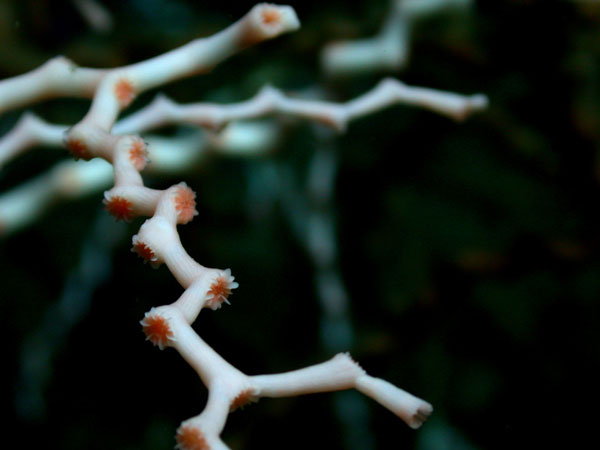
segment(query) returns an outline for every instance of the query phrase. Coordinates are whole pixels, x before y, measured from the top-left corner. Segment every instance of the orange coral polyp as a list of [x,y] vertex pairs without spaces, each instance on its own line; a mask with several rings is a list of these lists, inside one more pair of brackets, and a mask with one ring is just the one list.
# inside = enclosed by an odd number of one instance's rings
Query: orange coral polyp
[[126,78],[121,78],[116,82],[114,90],[117,99],[121,107],[127,107],[134,99],[136,95],[135,90],[131,81]]
[[198,214],[195,208],[196,204],[195,199],[196,195],[186,184],[181,184],[178,188],[174,201],[178,216],[178,223],[185,224],[191,221],[194,216]]
[[135,168],[139,171],[143,170],[145,166],[148,161],[147,154],[147,147],[145,143],[140,137],[133,142],[131,147],[129,151],[129,157],[130,161],[134,164]]
[[210,450],[210,447],[203,434],[201,430],[195,427],[189,425],[185,425],[180,427],[177,432],[176,440],[177,442],[177,447],[181,450]]
[[114,196],[103,200],[106,212],[108,212],[118,220],[131,221],[135,216],[133,210],[133,206],[131,202],[125,198],[120,196]]
[[223,301],[227,301],[228,298],[231,294],[231,290],[229,282],[227,278],[223,276],[219,276],[211,285],[207,295],[208,300],[206,306],[210,308],[217,308],[221,305]]
[[268,25],[272,25],[280,21],[281,19],[281,14],[276,9],[270,8],[266,8],[262,13],[262,19],[263,23]]
[[79,159],[88,160],[92,159],[92,155],[84,142],[79,139],[74,138],[70,138],[66,140],[66,146],[69,151],[74,157],[75,159]]
[[157,260],[156,256],[153,250],[147,245],[143,242],[140,241],[135,243],[132,249],[138,256],[142,258],[147,262],[156,262]]
[[147,340],[158,346],[161,350],[167,346],[168,346],[169,342],[174,341],[174,336],[167,319],[159,314],[153,314],[149,313],[141,322]]
[[230,412],[232,412],[239,408],[242,408],[250,403],[259,401],[257,397],[256,397],[251,389],[246,389],[238,394],[231,403],[230,408]]

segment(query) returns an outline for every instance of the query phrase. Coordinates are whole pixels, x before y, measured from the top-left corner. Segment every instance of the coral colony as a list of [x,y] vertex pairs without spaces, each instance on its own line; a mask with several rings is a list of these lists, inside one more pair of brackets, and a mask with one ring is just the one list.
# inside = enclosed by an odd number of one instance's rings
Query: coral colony
[[[237,22],[213,36],[196,40],[162,55],[132,65],[111,69],[82,68],[63,57],[56,57],[32,72],[0,82],[0,113],[52,97],[82,97],[91,99],[91,107],[83,119],[72,127],[50,124],[28,113],[0,141],[0,164],[34,145],[65,146],[75,158],[91,162],[67,162],[54,169],[52,177],[0,196],[0,221],[6,233],[28,221],[21,205],[25,203],[42,206],[46,195],[70,189],[86,192],[94,189],[112,175],[104,166],[95,165],[98,157],[110,163],[115,185],[104,193],[104,208],[116,218],[127,221],[140,216],[148,217],[132,240],[132,251],[155,268],[164,263],[184,289],[183,294],[172,304],[152,308],[140,322],[148,340],[161,349],[174,347],[198,374],[209,392],[207,405],[201,413],[182,422],[176,433],[177,444],[182,450],[227,449],[220,436],[230,412],[261,397],[282,397],[355,388],[387,408],[413,428],[419,428],[432,412],[432,405],[383,380],[369,375],[346,353],[338,354],[328,361],[298,370],[279,374],[251,376],[240,371],[218,354],[193,330],[192,325],[203,308],[218,310],[237,286],[231,271],[204,267],[189,256],[179,239],[177,225],[190,223],[196,214],[195,193],[183,182],[163,190],[146,188],[140,173],[148,163],[148,149],[152,152],[152,164],[160,172],[162,159],[160,143],[148,145],[138,134],[166,124],[186,123],[218,130],[232,121],[277,113],[319,122],[341,133],[350,121],[396,103],[405,103],[424,107],[458,120],[486,106],[486,98],[481,95],[468,96],[408,86],[394,79],[386,79],[371,91],[353,100],[341,104],[290,98],[277,89],[267,86],[249,101],[228,105],[202,104],[179,105],[163,97],[118,122],[118,115],[141,93],[181,78],[210,71],[214,66],[244,48],[298,29],[301,24],[291,6],[259,4]],[[348,51],[342,56],[339,47],[329,69],[338,69]]]

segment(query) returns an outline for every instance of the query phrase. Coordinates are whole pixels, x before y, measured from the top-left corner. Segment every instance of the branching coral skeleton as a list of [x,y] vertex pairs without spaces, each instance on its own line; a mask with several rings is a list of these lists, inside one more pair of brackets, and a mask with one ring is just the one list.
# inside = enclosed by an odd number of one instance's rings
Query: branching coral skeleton
[[[226,449],[220,437],[230,411],[262,397],[281,397],[354,388],[386,407],[413,428],[418,428],[432,412],[431,405],[383,380],[369,376],[348,354],[342,353],[323,363],[283,374],[251,376],[244,374],[219,355],[193,330],[192,325],[203,308],[219,309],[238,285],[229,271],[204,267],[187,254],[179,238],[176,225],[189,223],[196,216],[195,193],[183,182],[161,191],[145,187],[140,173],[148,163],[147,141],[136,134],[170,123],[187,123],[222,131],[210,141],[214,148],[228,149],[229,127],[221,129],[231,121],[278,113],[317,121],[342,132],[350,121],[398,102],[421,106],[459,120],[487,105],[484,95],[465,96],[423,88],[411,87],[392,79],[385,80],[373,90],[356,99],[343,104],[293,99],[268,86],[247,102],[223,106],[211,104],[179,105],[161,96],[147,107],[118,122],[118,115],[142,92],[180,78],[207,71],[232,54],[248,46],[299,28],[299,22],[292,7],[260,4],[237,22],[214,36],[196,40],[182,47],[143,62],[110,70],[80,68],[60,56],[30,73],[0,82],[0,113],[50,97],[73,96],[92,99],[91,108],[83,119],[72,127],[48,124],[33,115],[26,115],[0,142],[0,163],[35,145],[57,146],[63,143],[77,159],[102,158],[113,166],[114,186],[103,194],[106,209],[118,219],[129,220],[138,216],[149,216],[132,240],[134,252],[155,267],[164,263],[185,290],[173,304],[152,308],[141,321],[147,339],[160,348],[174,347],[197,373],[209,391],[208,403],[200,414],[183,422],[176,433],[177,444],[182,450]],[[88,190],[100,188],[108,182],[109,165],[96,160],[83,164],[67,163],[55,172],[57,190]],[[21,200],[15,192],[0,199],[0,222],[11,213],[22,218],[12,210]],[[28,185],[26,196],[41,189],[50,179],[42,177]],[[153,158],[153,164],[160,168],[161,146],[169,143],[149,139],[159,161]],[[39,194],[39,205],[49,198]]]

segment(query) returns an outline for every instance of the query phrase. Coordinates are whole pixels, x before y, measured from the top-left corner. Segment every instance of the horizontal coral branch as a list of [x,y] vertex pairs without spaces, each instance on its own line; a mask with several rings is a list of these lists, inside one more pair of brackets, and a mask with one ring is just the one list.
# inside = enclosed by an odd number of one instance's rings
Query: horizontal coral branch
[[171,124],[184,123],[216,129],[233,120],[256,118],[274,113],[278,113],[320,122],[340,132],[344,131],[350,121],[378,111],[395,104],[405,104],[422,107],[457,120],[462,120],[487,106],[487,98],[481,94],[467,96],[449,92],[407,85],[395,79],[390,78],[382,81],[372,90],[355,99],[342,103],[292,98],[285,95],[281,90],[268,86],[264,88],[253,98],[244,102],[227,105],[201,103],[185,105],[177,104],[163,95],[159,96],[150,105],[120,121],[114,128],[119,133],[141,132]]

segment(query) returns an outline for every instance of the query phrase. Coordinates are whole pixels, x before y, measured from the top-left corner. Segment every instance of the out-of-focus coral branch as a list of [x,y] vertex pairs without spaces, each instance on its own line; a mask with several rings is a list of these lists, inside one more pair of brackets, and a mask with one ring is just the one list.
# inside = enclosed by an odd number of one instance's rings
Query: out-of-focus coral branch
[[[67,199],[79,198],[108,188],[113,180],[112,166],[100,158],[89,162],[68,160],[62,161],[46,172],[0,195],[0,236],[6,236],[18,231],[36,220],[57,202]],[[205,159],[209,153],[218,153],[243,156],[270,152],[274,149],[279,139],[280,129],[275,124],[263,123],[240,123],[230,124],[217,135],[212,136],[203,131],[199,131],[178,137],[145,136],[145,140],[151,149],[151,163],[146,170],[153,173],[163,173],[178,174],[199,166]],[[63,128],[58,126],[41,125],[42,127],[57,128],[61,129],[57,136],[48,132],[49,139],[42,142],[48,146],[61,146]]]
[[19,415],[30,420],[42,418],[46,414],[45,390],[52,376],[52,361],[74,327],[84,319],[89,311],[94,292],[110,276],[111,270],[113,251],[125,233],[126,227],[113,221],[100,209],[81,248],[78,266],[68,276],[62,291],[56,302],[49,306],[39,327],[27,336],[21,348],[19,386],[15,394],[17,411]]
[[[321,311],[320,330],[321,344],[325,350],[331,352],[348,351],[354,347],[355,337],[352,323],[349,312],[349,298],[339,265],[338,238],[335,221],[335,213],[334,198],[338,167],[338,153],[335,147],[333,131],[313,126],[317,147],[311,159],[304,184],[294,178],[292,168],[280,167],[277,192],[290,225],[298,240],[304,247],[312,267],[315,288]],[[344,439],[348,448],[365,450],[374,447],[369,432],[368,410],[362,397],[346,393],[339,393],[334,400],[336,415],[343,428]]]
[[93,0],[73,0],[73,4],[78,10],[81,15],[91,28],[96,31],[104,33],[110,31],[113,26],[113,20],[111,14],[100,2]]
[[61,198],[75,198],[107,187],[110,183],[112,170],[109,164],[104,161],[97,159],[86,164],[81,161],[65,161],[58,164],[49,171],[32,179],[0,196],[0,235],[7,235],[33,222],[56,201]]
[[56,147],[62,147],[63,136],[68,127],[63,125],[54,125],[48,123],[32,113],[26,113],[20,119],[14,127],[0,139],[0,168],[8,161],[24,151],[37,146]]
[[325,46],[321,54],[321,66],[328,75],[337,76],[346,76],[379,71],[396,71],[404,67],[408,59],[410,50],[411,30],[413,23],[422,18],[451,8],[468,7],[472,0],[393,0],[388,14],[379,32],[375,37],[346,41],[333,42]]

